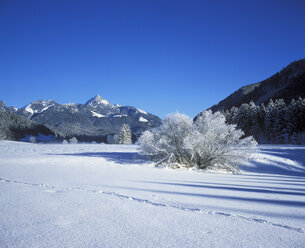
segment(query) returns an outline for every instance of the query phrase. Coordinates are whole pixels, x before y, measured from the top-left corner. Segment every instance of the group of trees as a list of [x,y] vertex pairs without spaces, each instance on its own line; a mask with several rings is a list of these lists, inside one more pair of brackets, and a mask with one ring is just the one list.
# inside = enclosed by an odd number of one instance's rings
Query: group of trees
[[53,132],[47,127],[41,124],[39,124],[28,119],[22,116],[6,112],[0,112],[0,141],[1,139],[8,140],[19,140],[29,135],[32,136],[38,136],[39,133],[47,136],[51,135],[55,136],[54,132]]
[[294,144],[301,144],[305,143],[305,99],[299,98],[296,100],[293,99],[289,104],[285,103],[283,99],[280,99],[273,101],[272,98],[266,106],[264,104],[256,105],[252,100],[249,104],[247,103],[242,104],[239,108],[233,106],[231,109],[224,112],[225,117],[228,124],[236,124],[238,128],[242,129],[246,135],[252,135],[261,143],[272,143],[285,144],[289,143]]
[[227,123],[224,115],[219,112],[213,113],[209,110],[204,112],[195,122],[190,118],[183,114],[177,113],[169,115],[163,120],[162,125],[151,130],[145,131],[138,141],[141,148],[142,153],[149,156],[153,160],[157,161],[157,165],[165,164],[171,167],[181,166],[186,167],[196,167],[201,169],[210,168],[219,168],[235,172],[238,172],[237,164],[243,160],[250,158],[252,153],[256,151],[257,143],[252,136],[244,137],[244,133],[241,129],[236,129],[236,125]]

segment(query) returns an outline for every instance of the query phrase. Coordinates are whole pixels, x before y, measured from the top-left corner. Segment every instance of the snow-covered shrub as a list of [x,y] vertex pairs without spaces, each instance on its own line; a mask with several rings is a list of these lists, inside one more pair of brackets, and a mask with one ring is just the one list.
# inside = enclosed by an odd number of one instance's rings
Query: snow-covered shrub
[[68,141],[67,140],[63,140],[62,144],[68,144]]
[[130,128],[127,124],[124,124],[121,129],[120,135],[119,138],[119,144],[131,144],[132,142],[132,134]]
[[220,168],[236,172],[238,171],[237,164],[243,160],[250,158],[251,154],[256,151],[257,143],[252,137],[242,138],[244,134],[242,130],[236,129],[236,125],[230,125],[226,124],[224,115],[218,112],[213,114],[211,111],[206,111],[194,122],[185,115],[179,113],[168,115],[164,120],[161,126],[145,132],[139,139],[138,143],[140,146],[142,153],[149,156],[159,164],[166,163],[170,166],[176,165],[180,166],[189,167],[195,166],[201,169],[208,168]]
[[30,143],[36,143],[36,140],[34,136],[31,136],[29,140]]
[[185,115],[178,113],[173,114],[167,115],[163,121],[161,126],[155,128],[150,131],[145,131],[138,140],[138,144],[140,145],[142,153],[151,157],[154,161],[159,161],[158,164],[167,163],[170,167],[174,164],[179,164],[187,166],[192,166],[191,155],[188,149],[185,149],[184,143],[185,137],[187,137],[191,134],[192,128],[192,119]]
[[78,141],[75,137],[71,137],[73,138],[69,139],[69,143],[73,144],[77,144],[78,142]]
[[186,149],[188,149],[191,154],[192,159],[192,163],[196,165],[200,168],[206,168],[210,167],[224,169],[235,172],[239,171],[237,165],[241,162],[250,158],[253,153],[257,151],[257,143],[252,136],[243,138],[244,133],[241,129],[236,129],[236,125],[230,125],[226,124],[225,116],[219,112],[213,113],[209,110],[202,113],[202,115],[194,122],[191,134],[185,138],[184,143]]

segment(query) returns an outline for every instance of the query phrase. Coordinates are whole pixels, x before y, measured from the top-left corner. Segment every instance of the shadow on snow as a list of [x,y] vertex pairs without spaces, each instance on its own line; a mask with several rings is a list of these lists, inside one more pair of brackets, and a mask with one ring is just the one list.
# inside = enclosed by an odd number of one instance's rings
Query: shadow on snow
[[99,157],[107,159],[109,161],[121,164],[142,164],[148,161],[146,157],[135,152],[132,153],[128,152],[85,152],[81,153],[72,153],[52,154],[47,154],[50,155],[57,155],[66,156],[95,157]]
[[[261,156],[251,161],[249,165],[241,165],[240,169],[245,172],[258,173],[269,174],[275,177],[275,175],[281,178],[285,176],[290,179],[296,177],[299,179],[303,179],[302,182],[304,182],[305,176],[305,165],[303,164],[305,160],[305,147],[294,147],[292,146],[286,147],[287,149],[272,147],[268,148],[263,146],[260,150],[260,154]],[[262,177],[269,177],[266,175],[262,175]]]

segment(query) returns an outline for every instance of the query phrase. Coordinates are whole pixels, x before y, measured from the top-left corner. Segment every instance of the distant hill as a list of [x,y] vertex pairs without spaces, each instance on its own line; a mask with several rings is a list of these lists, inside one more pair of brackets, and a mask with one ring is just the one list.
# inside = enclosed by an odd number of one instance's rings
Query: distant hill
[[269,78],[260,82],[248,85],[241,88],[236,91],[226,98],[210,108],[213,111],[221,111],[230,110],[234,106],[239,107],[244,103],[248,103],[252,100],[256,105],[260,105],[262,103],[267,103],[271,99],[275,100],[281,98],[286,102],[290,102],[292,99],[296,99],[300,97],[305,98],[305,59],[304,59],[293,62],[279,72],[275,74]]
[[11,140],[16,140],[29,139],[30,136],[34,136],[39,137],[43,141],[47,139],[55,139],[55,133],[45,126],[37,123],[22,116],[16,115],[18,114],[11,113],[12,109],[5,106],[5,104],[0,100],[0,139]]
[[[275,143],[282,144],[286,143],[295,144],[305,144],[305,59],[293,62],[278,73],[267,79],[258,83],[245,86],[241,88],[217,104],[211,107],[211,111],[222,111],[226,118],[227,123],[237,125],[237,127],[243,130],[246,136],[252,135],[260,143]],[[195,120],[201,115],[202,111],[193,119]]]
[[98,141],[106,141],[108,136],[118,135],[124,123],[129,125],[133,135],[133,140],[136,140],[144,131],[153,127],[159,126],[162,123],[160,118],[143,110],[130,106],[113,105],[108,101],[98,95],[88,100],[85,104],[77,104],[73,103],[65,104],[60,104],[52,100],[37,100],[27,105],[20,109],[3,107],[0,102],[0,109],[6,108],[6,112],[13,112],[30,120],[46,126],[59,136],[68,138],[74,136],[83,141],[89,141],[93,140]]

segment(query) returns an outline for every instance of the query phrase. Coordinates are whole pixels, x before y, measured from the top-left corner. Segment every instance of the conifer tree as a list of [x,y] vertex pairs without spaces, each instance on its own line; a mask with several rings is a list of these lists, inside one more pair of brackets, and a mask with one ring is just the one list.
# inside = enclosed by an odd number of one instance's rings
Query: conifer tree
[[120,135],[119,138],[119,144],[131,144],[132,142],[132,134],[130,128],[127,124],[124,124],[121,129]]
[[286,107],[285,103],[283,99],[279,99],[275,101],[275,110],[274,108],[275,116],[275,121],[273,129],[273,135],[275,139],[274,141],[277,143],[281,144],[282,143],[286,143],[288,140],[287,135],[286,122],[285,118],[286,114]]
[[274,132],[275,114],[275,107],[274,103],[272,99],[271,98],[266,108],[265,119],[265,130],[266,138],[267,138],[269,142],[273,142],[274,138]]

